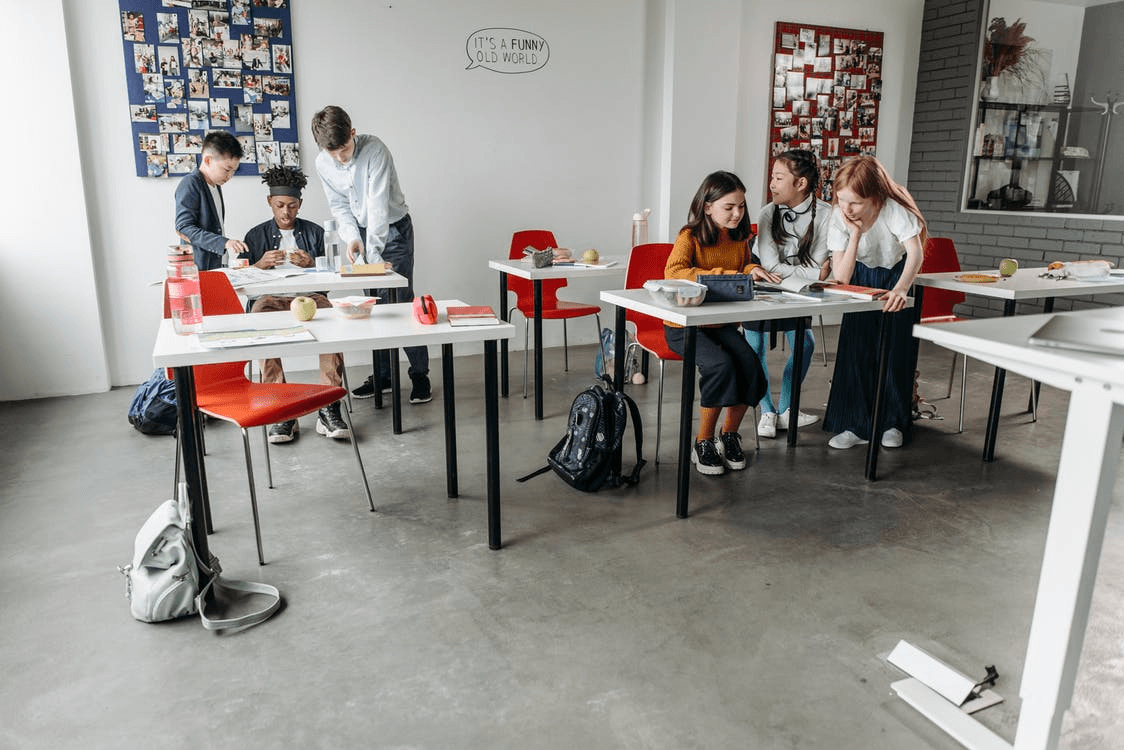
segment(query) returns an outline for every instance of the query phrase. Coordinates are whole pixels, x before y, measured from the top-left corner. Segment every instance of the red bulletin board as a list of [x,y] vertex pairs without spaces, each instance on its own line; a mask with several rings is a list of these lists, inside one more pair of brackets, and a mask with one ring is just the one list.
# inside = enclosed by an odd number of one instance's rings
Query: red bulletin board
[[811,150],[818,156],[821,171],[820,197],[831,202],[833,174],[845,159],[859,155],[875,155],[883,57],[883,33],[777,21],[774,45],[772,103],[769,113],[769,165],[775,156],[789,149]]

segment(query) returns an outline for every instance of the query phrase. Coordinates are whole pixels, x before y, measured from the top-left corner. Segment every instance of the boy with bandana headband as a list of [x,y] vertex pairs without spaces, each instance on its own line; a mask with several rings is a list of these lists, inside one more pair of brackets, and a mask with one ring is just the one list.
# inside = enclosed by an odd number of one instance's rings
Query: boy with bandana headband
[[[302,200],[302,191],[307,182],[306,176],[299,170],[286,167],[273,167],[261,179],[270,187],[267,201],[274,218],[250,229],[245,236],[247,251],[239,255],[256,267],[266,269],[288,264],[303,268],[314,267],[315,258],[324,254],[324,232],[321,226],[297,217]],[[336,402],[319,410],[316,432],[337,439],[349,439],[351,435],[340,413],[340,403]],[[287,296],[265,295],[254,300],[250,312],[288,310],[295,296],[311,297],[319,308],[328,308],[332,305],[323,293],[310,292],[302,295]],[[341,353],[320,354],[320,383],[341,387],[343,370],[343,358]],[[270,443],[292,442],[300,430],[296,419],[269,426],[268,437]],[[260,364],[263,382],[286,382],[280,359],[261,360]]]

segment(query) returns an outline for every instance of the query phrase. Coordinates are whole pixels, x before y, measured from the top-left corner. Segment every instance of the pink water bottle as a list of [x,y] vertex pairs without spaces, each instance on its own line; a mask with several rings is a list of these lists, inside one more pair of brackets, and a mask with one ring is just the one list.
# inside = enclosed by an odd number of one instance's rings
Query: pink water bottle
[[169,249],[166,281],[169,305],[174,330],[181,335],[188,335],[202,330],[202,303],[198,268],[194,263],[192,247],[188,245],[172,245]]

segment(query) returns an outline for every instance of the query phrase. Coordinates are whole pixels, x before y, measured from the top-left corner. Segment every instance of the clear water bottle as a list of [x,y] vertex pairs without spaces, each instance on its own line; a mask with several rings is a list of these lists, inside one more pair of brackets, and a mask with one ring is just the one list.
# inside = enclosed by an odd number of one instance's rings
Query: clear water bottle
[[324,223],[324,250],[327,261],[328,269],[334,271],[339,271],[344,254],[344,250],[338,233],[336,220],[332,219],[327,219]]
[[170,312],[175,332],[181,335],[187,335],[201,331],[203,312],[198,268],[194,262],[192,246],[188,245],[171,245],[168,254],[167,277],[166,281]]
[[648,219],[651,209],[649,208],[641,212],[635,213],[632,218],[632,230],[631,247],[648,243]]

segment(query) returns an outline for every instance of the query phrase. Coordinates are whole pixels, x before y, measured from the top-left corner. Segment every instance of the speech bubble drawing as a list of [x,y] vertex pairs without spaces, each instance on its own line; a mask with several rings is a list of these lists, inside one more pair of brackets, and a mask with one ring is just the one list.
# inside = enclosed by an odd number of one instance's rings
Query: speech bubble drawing
[[531,32],[518,29],[497,27],[481,29],[470,34],[466,41],[466,53],[469,59],[466,69],[483,68],[499,73],[508,74],[526,73],[538,70],[545,66],[550,56],[549,44],[543,37]]

